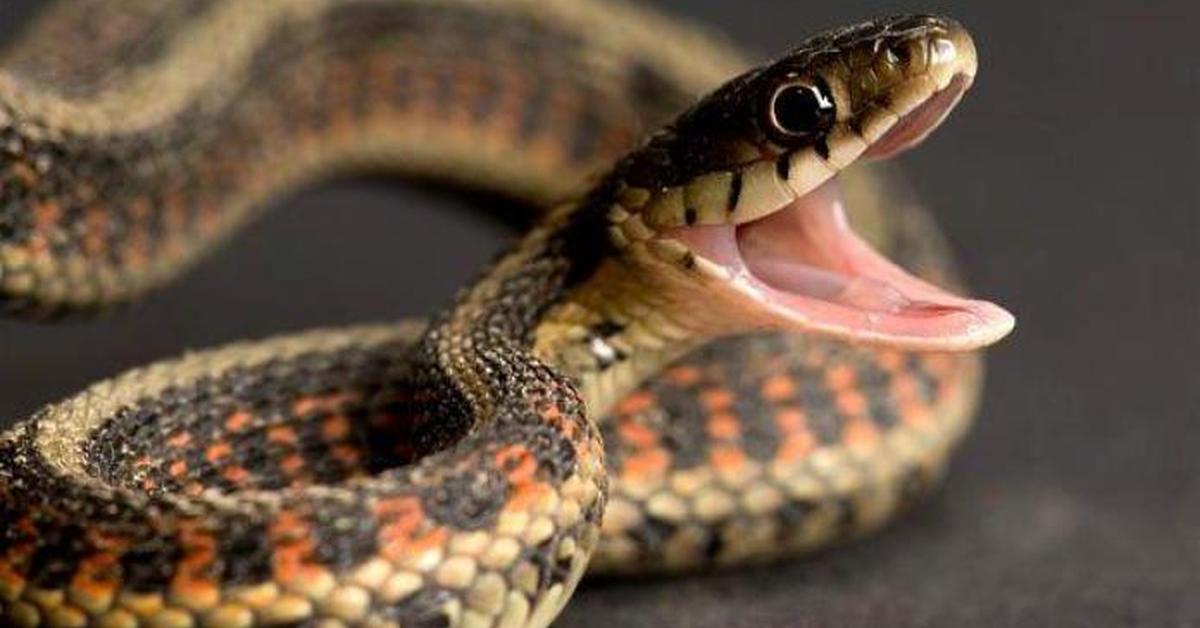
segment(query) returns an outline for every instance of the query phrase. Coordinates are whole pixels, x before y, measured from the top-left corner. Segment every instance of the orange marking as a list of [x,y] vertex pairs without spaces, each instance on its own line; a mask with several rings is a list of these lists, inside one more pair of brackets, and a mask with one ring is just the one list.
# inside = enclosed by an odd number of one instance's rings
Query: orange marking
[[218,442],[207,449],[205,457],[210,463],[216,463],[228,456],[232,453],[232,448],[227,442]]
[[108,214],[102,207],[91,206],[84,210],[84,232],[82,240],[82,248],[87,255],[94,257],[101,255],[107,247]]
[[430,529],[431,523],[425,516],[418,499],[414,497],[395,497],[378,500],[374,508],[376,515],[383,524],[379,528],[379,543],[381,555],[390,560],[399,560],[443,544],[448,536],[448,531],[441,527]]
[[718,412],[726,409],[734,403],[734,396],[732,392],[726,389],[720,388],[705,389],[700,395],[700,399],[703,405],[711,412]]
[[151,217],[153,208],[149,199],[145,197],[138,197],[130,202],[128,209],[129,214],[136,222],[145,222]]
[[939,375],[944,375],[954,367],[954,357],[949,354],[943,353],[930,353],[922,356],[925,366],[933,373]]
[[732,440],[737,439],[740,435],[740,424],[738,418],[734,414],[723,412],[710,416],[707,422],[707,430],[710,436],[716,439],[727,440]]
[[186,462],[182,460],[176,460],[169,466],[168,471],[171,476],[178,478],[184,475],[188,469]]
[[907,374],[899,374],[893,378],[892,383],[893,392],[899,401],[903,402],[922,402],[919,385],[915,377]]
[[552,424],[557,424],[561,422],[564,416],[560,407],[556,404],[551,404],[546,407],[541,409],[540,413],[543,419]]
[[617,426],[618,433],[624,441],[638,448],[652,447],[658,443],[658,434],[650,428],[634,420],[621,420]]
[[741,467],[745,462],[746,458],[744,452],[738,447],[726,445],[715,447],[711,450],[710,457],[712,464],[718,471],[723,470],[732,470]]
[[188,432],[179,432],[169,438],[166,442],[169,446],[176,448],[183,448],[191,442],[192,438],[191,434]]
[[332,457],[347,467],[352,467],[357,465],[360,459],[359,453],[357,449],[348,445],[339,445],[332,448],[331,453]]
[[690,386],[695,384],[701,379],[701,373],[698,368],[691,366],[677,366],[666,371],[663,376],[668,381],[679,386]]
[[25,578],[21,576],[7,559],[0,559],[0,583],[2,583],[10,590],[23,590],[26,582]]
[[123,259],[126,265],[136,269],[144,268],[148,264],[150,244],[149,236],[142,230],[138,229],[133,229],[127,238],[127,245],[123,251]]
[[540,482],[530,482],[519,486],[516,490],[512,492],[504,506],[504,510],[513,511],[526,510],[534,503],[546,497],[553,490],[547,485]]
[[164,206],[163,216],[164,232],[162,247],[164,257],[177,257],[183,254],[185,249],[183,236],[187,227],[187,218],[182,193],[175,189],[171,189],[165,195],[163,200]]
[[933,421],[933,414],[928,407],[918,401],[901,402],[900,409],[903,422],[908,425],[918,427],[928,427]]
[[60,219],[62,214],[60,206],[56,203],[52,201],[38,203],[33,207],[34,225],[38,230],[44,232],[54,227]]
[[37,172],[28,164],[18,161],[10,165],[9,172],[19,180],[28,188],[33,187],[39,179]]
[[887,350],[882,350],[877,355],[879,363],[884,369],[895,372],[901,370],[904,364],[904,354],[897,351]]
[[242,430],[252,422],[253,418],[252,414],[244,410],[238,410],[231,414],[226,420],[225,425],[228,431],[235,432]]
[[859,416],[866,415],[869,407],[865,397],[855,389],[843,389],[837,395],[835,399],[835,404],[841,412],[848,415]]
[[622,465],[622,474],[642,478],[648,476],[657,476],[663,474],[669,466],[670,457],[666,451],[660,448],[654,448],[639,452],[626,458]]
[[761,393],[764,398],[770,401],[777,402],[781,402],[794,396],[796,389],[795,383],[789,376],[780,374],[770,377],[764,381],[761,387]]
[[241,484],[248,480],[250,476],[249,472],[243,467],[235,465],[227,468],[222,472],[225,479],[234,484]]
[[628,396],[616,405],[616,413],[623,415],[629,415],[638,413],[648,409],[655,405],[657,400],[653,394],[644,390],[640,390]]
[[776,457],[783,462],[791,462],[799,460],[810,454],[816,447],[816,439],[809,433],[804,432],[788,436],[784,438],[777,452]]
[[349,435],[351,428],[349,420],[343,414],[336,414],[327,418],[322,425],[322,435],[326,440],[335,442],[343,440]]
[[319,412],[333,412],[339,409],[346,403],[357,399],[357,395],[346,393],[334,393],[327,395],[304,397],[298,399],[293,403],[292,414],[303,416]]
[[173,592],[188,599],[216,602],[219,597],[218,589],[208,575],[216,555],[216,539],[196,522],[185,522],[180,525],[179,544],[183,551],[183,556],[178,564],[170,585]]
[[497,452],[494,457],[496,465],[505,472],[510,482],[515,485],[525,484],[534,481],[537,470],[537,462],[533,455],[522,445],[511,445]]
[[103,599],[110,598],[115,594],[117,587],[117,581],[112,575],[115,570],[117,562],[116,558],[111,555],[99,555],[87,558],[82,562],[71,580],[70,587],[93,599]]
[[856,374],[852,367],[843,364],[839,364],[829,368],[826,374],[826,382],[834,391],[838,391],[853,386],[857,378]]
[[50,235],[54,230],[61,216],[61,209],[58,204],[51,201],[35,204],[32,210],[34,231],[29,238],[29,245],[32,253],[39,255],[44,255],[49,253],[51,241]]
[[807,418],[804,412],[798,408],[792,407],[780,409],[774,416],[775,422],[778,429],[785,434],[792,434],[798,432],[807,430]]
[[119,556],[129,545],[125,539],[94,530],[88,530],[86,536],[90,545],[98,551],[81,560],[71,582],[71,588],[82,592],[90,597],[98,599],[109,598],[115,594],[118,585],[117,574]]
[[863,418],[855,418],[848,421],[843,434],[843,441],[848,447],[855,448],[864,448],[871,447],[877,444],[879,440],[879,432],[877,426],[873,423]]
[[287,445],[294,445],[298,439],[296,432],[291,427],[285,426],[277,426],[270,428],[267,432],[267,441],[273,443]]
[[289,475],[293,475],[299,472],[305,465],[304,458],[298,454],[292,454],[280,460],[280,466],[283,471]]
[[271,526],[270,533],[273,545],[272,564],[274,574],[277,580],[285,583],[313,577],[316,567],[312,565],[311,556],[315,546],[311,534],[310,527],[302,517],[295,513],[284,510],[278,513]]

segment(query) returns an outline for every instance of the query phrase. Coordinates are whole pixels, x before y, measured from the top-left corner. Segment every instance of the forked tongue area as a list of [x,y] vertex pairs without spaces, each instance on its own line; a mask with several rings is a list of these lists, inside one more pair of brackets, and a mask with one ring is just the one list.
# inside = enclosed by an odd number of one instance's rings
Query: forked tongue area
[[779,315],[798,324],[847,338],[922,349],[970,349],[994,342],[1011,330],[1013,319],[1009,313],[992,303],[962,298],[914,276],[875,251],[850,228],[836,176],[772,215],[736,227],[733,240],[750,290]]

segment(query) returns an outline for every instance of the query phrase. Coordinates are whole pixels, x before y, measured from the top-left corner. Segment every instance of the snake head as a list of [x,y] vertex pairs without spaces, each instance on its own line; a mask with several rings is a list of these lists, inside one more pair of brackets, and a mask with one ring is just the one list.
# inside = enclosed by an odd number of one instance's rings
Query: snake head
[[856,161],[891,157],[917,144],[942,122],[972,82],[976,68],[975,48],[965,28],[948,19],[925,16],[907,16],[869,22],[815,36],[781,59],[733,79],[693,107],[617,166],[614,202],[608,213],[610,234],[627,260],[654,266],[660,291],[681,304],[705,304],[711,333],[767,327],[822,334],[853,341],[913,349],[966,351],[995,342],[1013,329],[1014,317],[993,303],[960,297],[914,276],[873,249],[849,225],[836,174]]

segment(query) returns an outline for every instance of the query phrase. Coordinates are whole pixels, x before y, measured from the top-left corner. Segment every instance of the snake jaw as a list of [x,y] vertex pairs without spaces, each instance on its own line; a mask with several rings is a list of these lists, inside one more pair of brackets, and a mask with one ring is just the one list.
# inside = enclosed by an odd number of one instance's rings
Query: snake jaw
[[918,350],[970,350],[991,344],[1008,334],[1015,322],[1011,314],[993,303],[960,297],[915,277],[873,250],[849,226],[838,181],[834,178],[768,217],[738,226],[712,226],[681,230],[672,235],[709,263],[718,267],[728,302],[744,321],[842,338],[851,341]]
[[[948,73],[909,91],[907,103],[891,105],[902,112],[876,116],[855,141],[839,141],[827,160],[815,160],[803,152],[783,157],[793,161],[773,171],[775,188],[787,187],[790,200],[769,208],[759,207],[752,217],[719,225],[706,225],[671,229],[663,237],[681,242],[703,262],[696,265],[724,282],[742,319],[756,324],[822,334],[853,341],[914,350],[971,350],[991,344],[1006,336],[1014,327],[1015,317],[994,303],[960,297],[914,276],[877,252],[849,226],[836,172],[859,159],[886,159],[917,145],[944,120],[973,81],[973,63],[967,71]],[[945,47],[940,54],[952,54]]]

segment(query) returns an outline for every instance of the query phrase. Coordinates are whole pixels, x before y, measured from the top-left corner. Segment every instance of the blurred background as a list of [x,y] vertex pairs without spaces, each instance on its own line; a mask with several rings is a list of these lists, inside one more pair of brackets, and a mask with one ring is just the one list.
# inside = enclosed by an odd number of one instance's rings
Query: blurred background
[[[877,537],[805,561],[683,579],[591,584],[574,597],[560,626],[1015,626],[1200,625],[1200,220],[1200,72],[1195,45],[1200,9],[1195,2],[889,1],[658,0],[653,4],[711,25],[760,54],[778,53],[815,30],[879,14],[916,11],[941,11],[964,21],[975,33],[982,64],[976,86],[947,126],[903,161],[919,194],[933,207],[950,235],[977,293],[1007,305],[1019,318],[1018,331],[993,351],[983,415],[954,462],[947,486],[926,505]],[[380,181],[354,181],[317,188],[277,202],[277,209],[185,279],[132,309],[101,320],[46,326],[0,320],[0,425],[126,368],[200,347],[310,327],[429,314],[511,237],[506,229],[475,214],[461,201]],[[42,3],[34,0],[0,0],[0,44]]]

